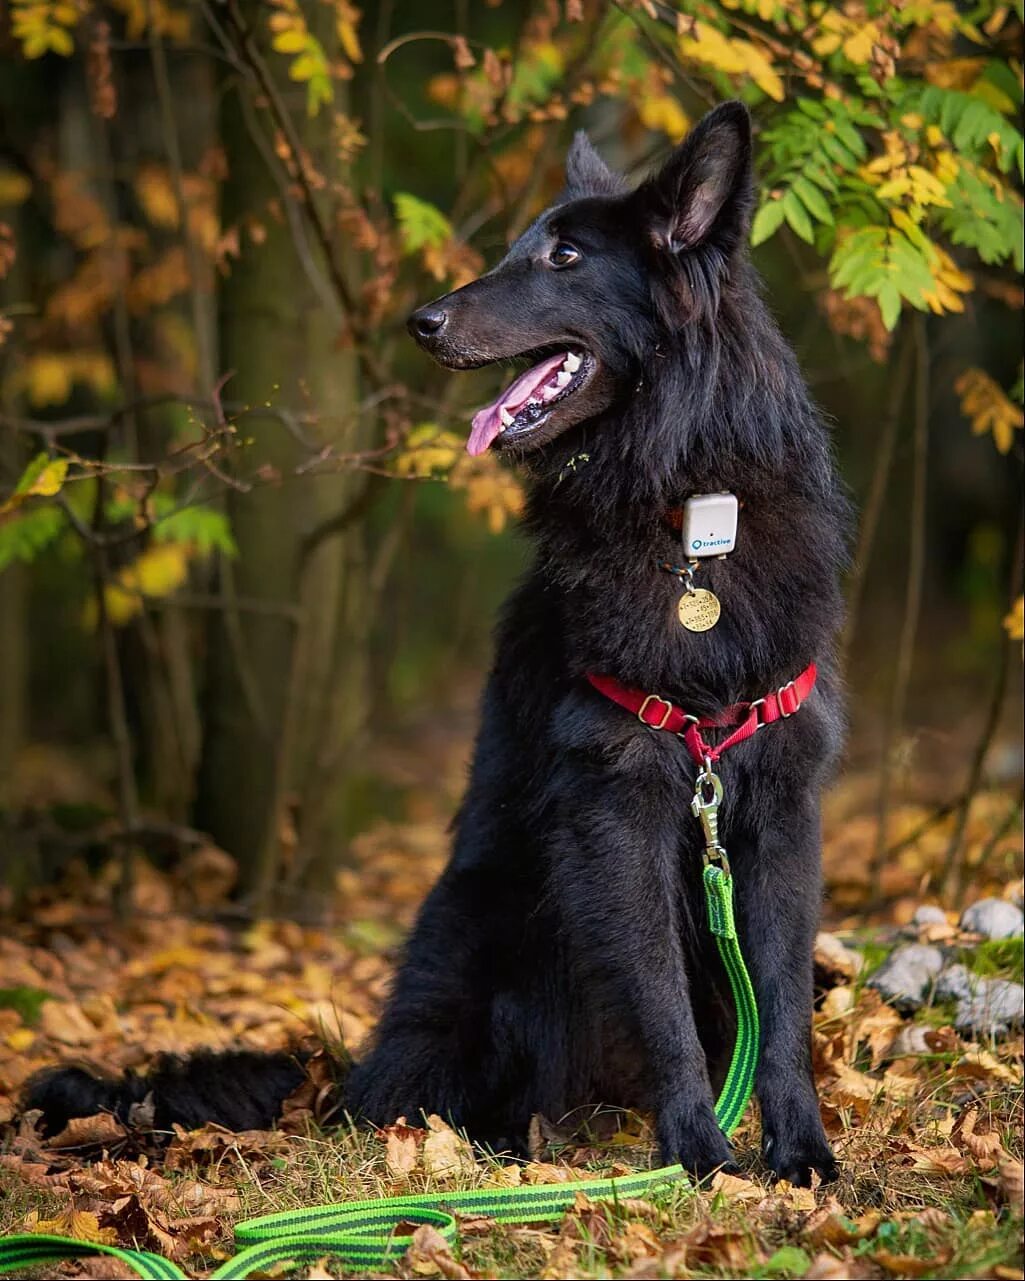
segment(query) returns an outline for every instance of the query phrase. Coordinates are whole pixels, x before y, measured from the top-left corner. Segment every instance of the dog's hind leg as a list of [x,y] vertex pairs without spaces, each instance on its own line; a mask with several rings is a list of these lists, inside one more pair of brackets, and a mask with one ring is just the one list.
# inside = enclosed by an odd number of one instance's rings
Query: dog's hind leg
[[600,1006],[605,1023],[631,1030],[643,1058],[648,1097],[642,1101],[654,1109],[661,1153],[666,1162],[679,1162],[701,1177],[732,1162],[731,1148],[716,1122],[711,1084],[692,1009],[681,940],[685,902],[681,888],[680,835],[683,822],[679,762],[671,756],[675,743],[658,744],[646,731],[632,732],[612,765],[580,747],[582,736],[594,741],[594,716],[581,709],[567,716],[575,750],[567,753],[550,786],[559,818],[551,843],[551,877],[578,981],[586,987],[588,1000]]

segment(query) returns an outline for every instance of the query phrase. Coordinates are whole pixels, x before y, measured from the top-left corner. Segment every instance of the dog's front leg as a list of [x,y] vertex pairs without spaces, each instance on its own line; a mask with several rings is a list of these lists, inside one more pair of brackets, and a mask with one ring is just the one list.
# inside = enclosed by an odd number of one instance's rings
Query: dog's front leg
[[680,1163],[701,1177],[732,1162],[731,1148],[715,1120],[714,1103],[705,1057],[696,1031],[680,940],[682,902],[679,852],[681,817],[679,782],[670,776],[671,762],[658,743],[638,733],[609,771],[576,754],[565,759],[550,783],[558,819],[551,848],[553,890],[568,939],[578,981],[586,985],[584,999],[597,1004],[604,1021],[615,1021],[640,1043],[663,1160]]
[[826,1182],[837,1176],[837,1166],[822,1125],[812,1069],[813,953],[821,899],[819,808],[816,800],[807,796],[773,803],[767,794],[759,798],[761,823],[734,847],[740,857],[734,859],[740,943],[751,974],[760,1013],[762,1043],[755,1087],[762,1115],[762,1145],[766,1161],[778,1176],[805,1187],[814,1169]]

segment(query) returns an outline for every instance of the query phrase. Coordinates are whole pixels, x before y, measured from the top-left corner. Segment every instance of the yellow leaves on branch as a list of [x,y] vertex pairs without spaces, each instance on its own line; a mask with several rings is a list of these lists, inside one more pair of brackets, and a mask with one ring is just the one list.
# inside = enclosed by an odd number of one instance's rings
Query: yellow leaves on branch
[[[964,302],[961,295],[971,292],[974,287],[974,280],[970,275],[959,268],[947,251],[937,244],[932,243],[933,256],[932,261],[933,287],[923,292],[923,297],[930,310],[937,315],[953,312],[960,313],[964,311]],[[897,223],[897,211],[890,214]]]
[[973,434],[984,435],[991,432],[998,451],[1003,454],[1009,453],[1014,442],[1014,431],[1022,430],[1025,420],[1022,407],[1014,403],[997,383],[981,369],[971,367],[957,378],[955,388],[960,398],[962,412],[970,421]]
[[446,478],[450,486],[465,493],[468,511],[485,515],[490,532],[497,534],[504,529],[509,518],[518,516],[523,508],[523,491],[515,476],[500,465],[496,456],[488,454],[473,458],[466,454],[463,439],[430,423],[424,423],[414,428],[407,437],[403,451],[397,456],[393,464],[398,474],[409,477],[428,478]]
[[189,38],[191,22],[188,2],[178,9],[166,0],[111,0],[112,6],[124,15],[126,36],[133,40],[139,40],[149,29],[151,24],[156,33],[178,43],[183,43]]
[[50,52],[67,57],[74,52],[74,43],[71,31],[79,22],[79,9],[77,5],[59,0],[12,0],[11,20],[13,35],[21,42],[24,55],[27,59],[39,58]]
[[330,6],[334,11],[336,37],[344,58],[331,63],[321,42],[310,29],[299,0],[272,0],[275,10],[268,19],[272,48],[277,52],[292,58],[288,71],[289,78],[307,86],[307,108],[310,115],[317,115],[321,106],[334,100],[332,79],[352,77],[351,64],[360,62],[363,56],[358,34],[361,11],[347,0],[334,0]]
[[771,58],[764,48],[746,40],[727,36],[712,25],[698,20],[692,23],[684,20],[684,26],[677,40],[683,59],[723,72],[729,76],[749,78],[769,97],[778,102],[783,101],[785,95],[783,81],[774,68]]
[[[107,617],[114,626],[123,626],[142,612],[147,599],[163,598],[171,595],[187,581],[189,564],[196,551],[190,544],[181,542],[155,543],[146,549],[132,562],[119,570],[115,581],[108,583],[104,592],[104,603]],[[83,620],[87,628],[95,627],[97,619],[96,600],[91,598],[85,609]]]
[[811,41],[813,51],[820,56],[827,56],[839,50],[848,61],[856,65],[865,65],[871,60],[873,49],[882,40],[882,33],[877,22],[863,22],[857,17],[848,15],[838,8],[827,7],[819,23],[820,34]]
[[25,392],[32,406],[38,408],[61,405],[67,401],[76,383],[88,387],[101,399],[110,395],[116,387],[116,376],[112,360],[106,352],[98,349],[69,352],[40,351],[29,357],[25,363],[11,378],[12,389],[16,392]]
[[69,462],[66,458],[51,459],[46,453],[39,453],[27,466],[9,499],[0,506],[0,516],[14,510],[30,497],[55,497],[63,487],[67,474]]
[[522,512],[524,499],[522,488],[514,475],[500,465],[495,455],[487,454],[474,458],[464,453],[450,475],[451,487],[465,491],[468,511],[485,515],[491,533],[496,534],[502,531],[510,517],[516,517]]

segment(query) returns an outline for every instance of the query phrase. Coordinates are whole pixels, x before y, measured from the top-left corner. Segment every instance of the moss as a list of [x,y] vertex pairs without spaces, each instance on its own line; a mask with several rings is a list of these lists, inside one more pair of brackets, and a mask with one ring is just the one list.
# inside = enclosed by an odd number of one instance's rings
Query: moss
[[961,960],[972,972],[986,977],[999,977],[1020,982],[1025,981],[1025,939],[1017,937],[1003,940],[988,940],[972,948],[962,948]]
[[11,1009],[17,1012],[25,1024],[31,1027],[37,1024],[43,1003],[51,998],[51,994],[46,991],[26,986],[0,988],[0,1009]]

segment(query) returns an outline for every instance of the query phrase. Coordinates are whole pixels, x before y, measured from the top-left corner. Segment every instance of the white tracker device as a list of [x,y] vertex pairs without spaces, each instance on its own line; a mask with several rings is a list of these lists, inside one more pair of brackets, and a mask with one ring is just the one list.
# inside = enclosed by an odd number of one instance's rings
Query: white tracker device
[[724,492],[720,493],[694,495],[685,501],[683,509],[682,542],[685,555],[692,558],[723,556],[733,551],[736,544],[738,521],[738,500],[735,494]]

